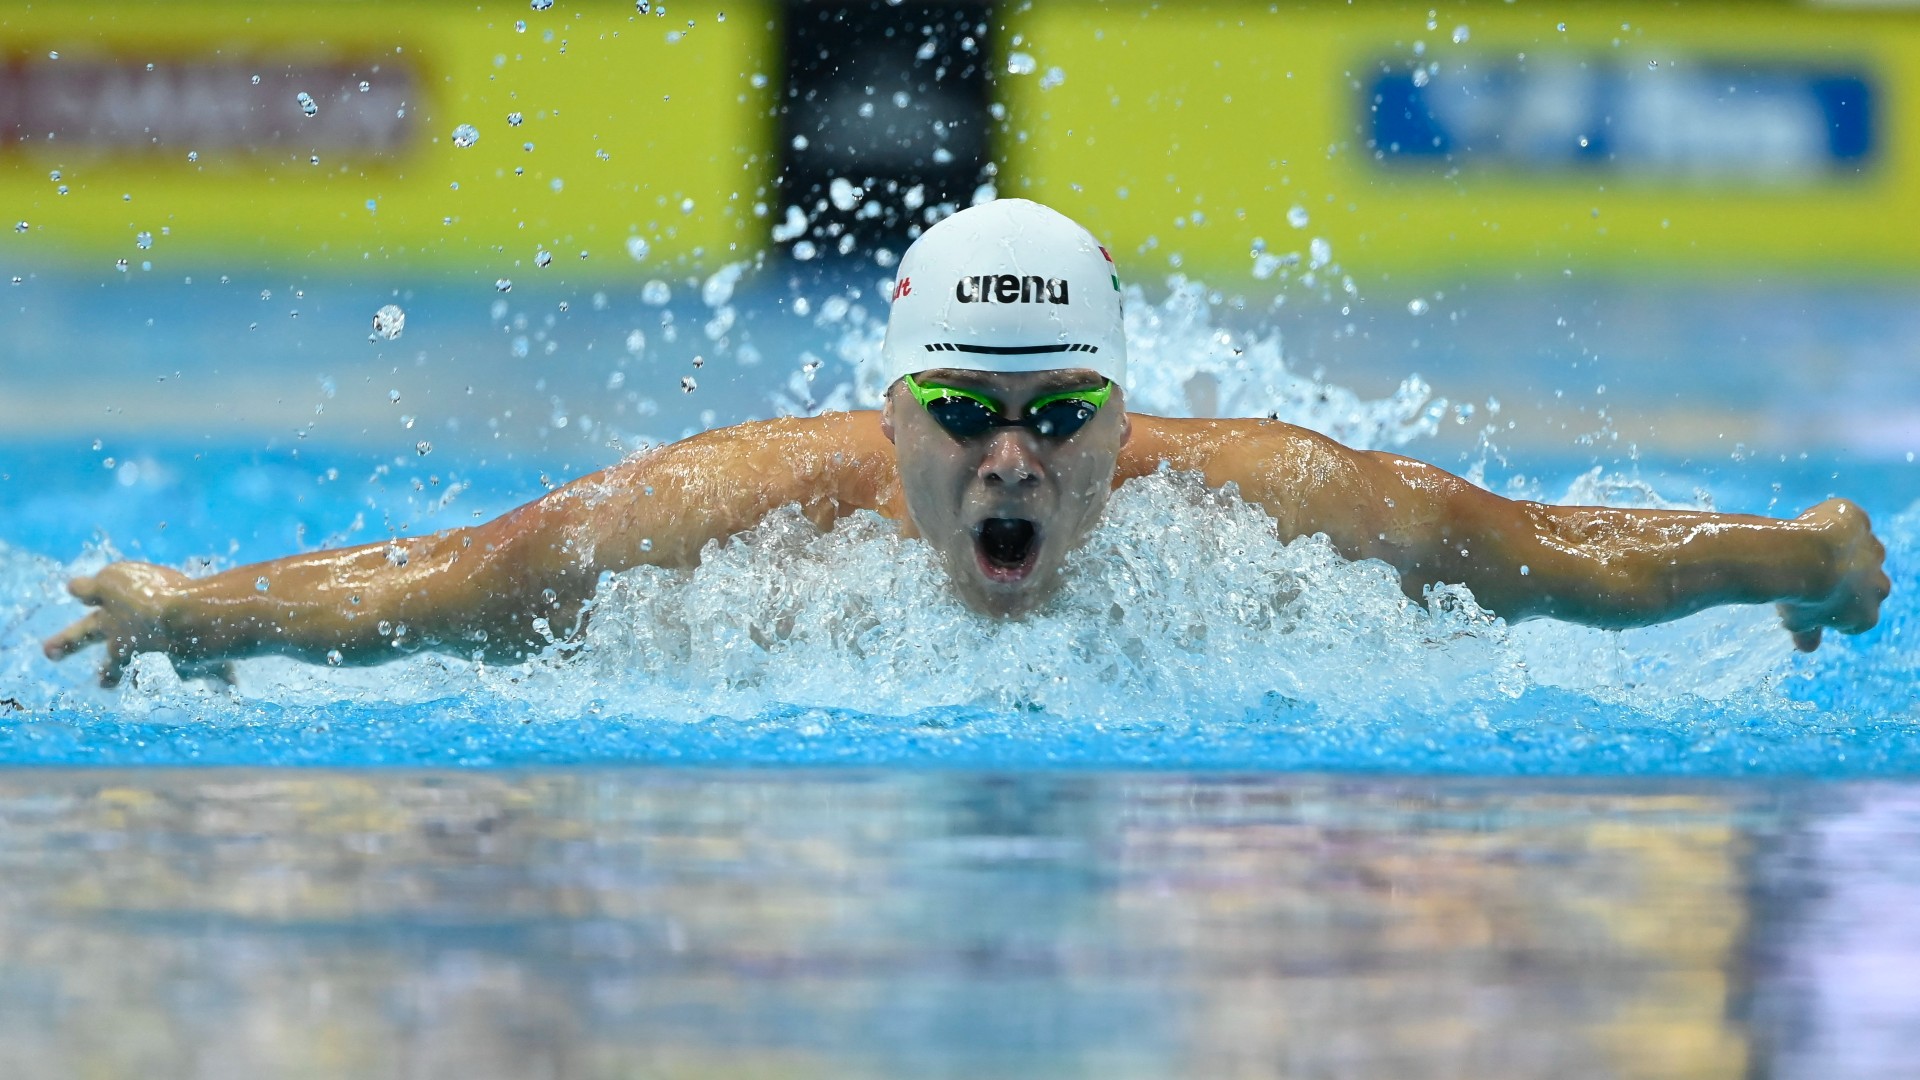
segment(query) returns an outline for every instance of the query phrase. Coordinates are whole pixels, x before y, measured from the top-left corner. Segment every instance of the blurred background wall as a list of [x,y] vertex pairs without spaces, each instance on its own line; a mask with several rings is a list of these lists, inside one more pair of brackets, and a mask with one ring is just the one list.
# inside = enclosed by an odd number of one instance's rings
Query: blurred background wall
[[[770,411],[768,386],[803,398],[826,350],[818,299],[837,291],[868,307],[898,253],[928,220],[993,192],[1047,200],[1107,238],[1125,276],[1159,296],[1177,274],[1213,289],[1221,326],[1278,326],[1296,364],[1375,395],[1416,370],[1452,401],[1534,410],[1509,438],[1563,446],[1577,437],[1696,449],[1826,446],[1885,456],[1920,444],[1920,379],[1914,355],[1920,176],[1911,104],[1920,75],[1920,8],[1797,3],[1109,4],[500,2],[267,5],[194,0],[176,3],[0,4],[0,199],[10,210],[0,272],[13,281],[0,350],[0,425],[45,436],[111,426],[190,433],[222,428],[357,440],[390,425],[391,395],[479,398],[434,414],[549,447],[586,403],[653,437]],[[363,345],[372,312],[391,301],[409,311],[406,339]],[[700,334],[725,305],[736,309],[722,334]]]

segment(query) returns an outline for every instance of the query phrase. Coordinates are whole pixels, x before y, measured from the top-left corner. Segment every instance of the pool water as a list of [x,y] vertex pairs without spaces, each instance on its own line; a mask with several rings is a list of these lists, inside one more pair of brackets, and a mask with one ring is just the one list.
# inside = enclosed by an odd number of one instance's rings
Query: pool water
[[1920,896],[1920,797],[1904,785],[1605,780],[1537,782],[1246,774],[642,769],[554,771],[110,770],[8,771],[0,784],[0,1075],[556,1077],[755,1076],[1901,1077],[1920,1050],[1912,972],[1920,947],[1909,916]]
[[[1177,285],[1163,305],[1129,299],[1139,408],[1169,414],[1275,412],[1362,446],[1398,446],[1515,497],[1788,514],[1838,493],[1872,513],[1896,587],[1876,630],[1797,655],[1767,609],[1724,609],[1622,633],[1490,618],[1458,589],[1409,602],[1382,564],[1347,563],[1314,537],[1280,543],[1259,511],[1175,474],[1130,483],[1072,566],[1073,587],[1033,620],[993,624],[958,607],[924,548],[858,515],[824,536],[790,513],[709,552],[696,572],[633,570],[604,582],[582,649],[506,666],[421,654],[358,670],[249,659],[233,688],[186,680],[148,656],[114,692],[93,686],[87,658],[50,665],[37,642],[81,613],[62,583],[117,556],[207,570],[484,520],[653,439],[750,415],[859,404],[877,323],[845,304],[795,325],[764,295],[723,319],[697,302],[677,325],[726,324],[735,344],[706,358],[699,397],[635,395],[633,384],[679,379],[678,367],[621,348],[632,314],[610,309],[568,343],[568,363],[529,369],[469,339],[321,373],[285,324],[258,339],[268,367],[235,369],[251,293],[126,292],[60,332],[125,334],[77,390],[56,368],[0,369],[0,385],[73,406],[0,439],[0,1076],[1269,1075],[1345,1077],[1903,1077],[1920,1052],[1911,912],[1920,900],[1920,720],[1913,570],[1920,564],[1920,471],[1901,459],[1898,423],[1873,428],[1870,457],[1809,443],[1806,455],[1632,446],[1605,413],[1536,414],[1518,429],[1477,389],[1478,415],[1396,368],[1371,398],[1287,366],[1276,334],[1222,330],[1226,308]],[[300,335],[359,342],[365,314],[312,283]],[[744,337],[754,327],[818,368],[761,377]],[[109,302],[77,287],[55,295],[68,314]],[[441,311],[445,325],[514,326],[497,304],[490,320]],[[431,299],[405,294],[414,326],[434,325]]]

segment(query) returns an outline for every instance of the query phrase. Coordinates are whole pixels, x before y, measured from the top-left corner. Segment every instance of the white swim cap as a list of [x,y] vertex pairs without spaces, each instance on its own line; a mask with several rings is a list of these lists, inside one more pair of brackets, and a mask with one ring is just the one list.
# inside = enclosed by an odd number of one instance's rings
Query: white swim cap
[[1119,280],[1111,257],[1087,230],[1055,210],[1024,199],[1001,199],[960,211],[932,226],[910,246],[900,261],[881,359],[886,386],[902,376],[936,367],[1011,373],[1085,367],[1125,385],[1126,351]]

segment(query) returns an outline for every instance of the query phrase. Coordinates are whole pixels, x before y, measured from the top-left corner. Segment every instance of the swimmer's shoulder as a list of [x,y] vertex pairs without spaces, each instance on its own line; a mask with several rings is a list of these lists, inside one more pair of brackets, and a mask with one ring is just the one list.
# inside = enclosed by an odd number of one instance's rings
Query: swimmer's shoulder
[[904,513],[892,445],[882,432],[877,411],[860,411],[748,421],[711,430],[636,452],[619,463],[568,485],[598,502],[623,493],[652,492],[664,484],[706,504],[721,506],[737,503],[758,513],[779,505],[796,504],[823,526],[851,511],[868,508],[892,517]]
[[1132,434],[1121,454],[1119,472],[1122,479],[1154,472],[1164,464],[1176,470],[1211,472],[1235,459],[1250,455],[1271,466],[1278,459],[1309,455],[1339,445],[1317,432],[1273,418],[1171,418],[1131,412]]

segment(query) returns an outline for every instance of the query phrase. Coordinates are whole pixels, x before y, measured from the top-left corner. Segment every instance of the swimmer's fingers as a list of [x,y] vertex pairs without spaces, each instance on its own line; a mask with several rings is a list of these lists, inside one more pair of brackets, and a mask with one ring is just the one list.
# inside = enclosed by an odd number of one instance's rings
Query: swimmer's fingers
[[104,613],[95,611],[74,622],[45,640],[42,650],[48,659],[56,661],[62,660],[76,652],[104,639]]
[[107,642],[106,656],[98,667],[98,680],[101,687],[111,689],[118,686],[126,668],[132,661],[135,651],[130,641],[124,637],[115,637]]
[[183,681],[200,679],[221,684],[228,687],[236,685],[235,669],[231,662],[221,661],[187,661],[175,660],[174,665],[177,673]]
[[1822,621],[1809,605],[1782,602],[1775,605],[1783,627],[1790,633],[1795,648],[1802,652],[1811,652],[1817,649],[1823,636],[1824,626]]
[[67,591],[75,598],[90,606],[98,606],[101,602],[101,590],[98,577],[89,575],[82,575],[70,579],[67,584]]

